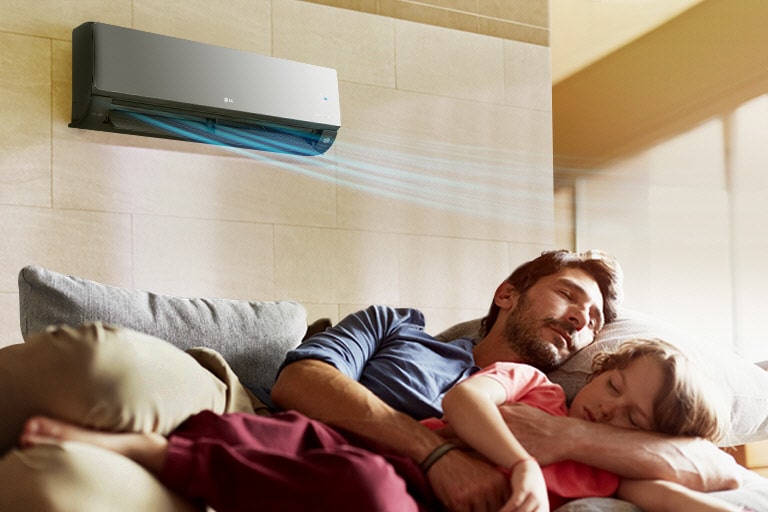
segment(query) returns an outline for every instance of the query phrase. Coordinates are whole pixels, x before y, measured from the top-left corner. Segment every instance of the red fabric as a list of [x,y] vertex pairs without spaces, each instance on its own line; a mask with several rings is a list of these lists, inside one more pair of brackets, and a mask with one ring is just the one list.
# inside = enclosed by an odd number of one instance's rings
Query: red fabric
[[[488,366],[471,377],[484,376],[493,378],[503,386],[507,394],[506,403],[521,403],[536,407],[550,414],[557,416],[567,416],[566,398],[562,388],[548,379],[545,374],[529,365],[516,363],[501,362]],[[565,461],[542,467],[550,498],[550,508],[554,509],[573,498],[612,496],[619,486],[619,477],[615,474],[573,461]],[[428,428],[437,429],[448,425],[442,420],[431,419],[422,421]]]
[[268,417],[237,413],[220,416],[206,411],[191,417],[170,436],[166,462],[159,477],[161,481],[180,494],[204,502],[220,512],[235,512],[257,510],[303,511],[310,510],[358,511],[365,510],[400,512],[423,510],[410,494],[403,477],[410,483],[415,496],[428,491],[427,483],[414,463],[409,460],[392,456],[385,457],[351,444],[348,439],[326,425],[294,412],[283,413]]

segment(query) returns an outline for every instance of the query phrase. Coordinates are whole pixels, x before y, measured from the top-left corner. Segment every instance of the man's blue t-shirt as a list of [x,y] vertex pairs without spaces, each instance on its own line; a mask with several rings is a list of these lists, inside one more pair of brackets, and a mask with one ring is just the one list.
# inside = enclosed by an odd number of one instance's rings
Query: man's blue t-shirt
[[346,375],[359,382],[392,407],[417,419],[442,416],[441,402],[444,395],[453,385],[479,370],[474,362],[473,351],[476,342],[466,338],[443,343],[424,332],[424,318],[420,311],[412,309],[397,309],[384,306],[373,306],[348,316],[336,325],[313,336],[288,353],[281,369],[286,365],[302,359],[316,359],[330,364]]

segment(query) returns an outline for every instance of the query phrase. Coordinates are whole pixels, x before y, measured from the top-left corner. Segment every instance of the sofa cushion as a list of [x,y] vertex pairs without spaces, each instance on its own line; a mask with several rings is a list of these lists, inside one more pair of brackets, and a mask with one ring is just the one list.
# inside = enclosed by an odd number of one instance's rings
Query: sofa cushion
[[200,364],[196,358],[166,342],[146,334],[97,322],[83,324],[75,328],[64,326],[53,327],[29,336],[24,342],[0,348],[0,454],[16,444],[25,420],[34,415],[46,415],[98,429],[118,431],[152,431],[167,434],[192,414],[205,410],[224,412],[232,410],[253,410],[247,400],[240,400],[242,386],[230,386]]
[[91,321],[99,321],[128,328],[163,339],[184,350],[200,346],[207,347],[220,353],[229,364],[245,386],[251,389],[271,386],[285,353],[300,342],[307,328],[306,312],[303,306],[293,301],[253,301],[207,298],[186,298],[106,285],[82,278],[59,273],[36,266],[26,266],[19,273],[19,291],[21,331],[24,338],[51,325],[65,325],[75,326]]
[[60,444],[46,444],[23,450],[12,450],[0,458],[0,491],[3,512],[23,512],[36,511],[59,512],[101,512],[109,510],[168,512],[202,512],[199,506],[183,499],[163,486],[152,474],[126,457],[84,443],[67,442]]
[[[624,309],[617,320],[605,326],[592,344],[576,354],[559,368],[549,374],[550,378],[563,387],[569,400],[585,383],[591,371],[593,358],[600,351],[612,349],[624,341],[637,338],[661,338],[677,346],[697,359],[704,362],[704,366],[711,370],[710,374],[730,401],[730,426],[727,437],[720,442],[721,446],[731,446],[768,439],[768,373],[759,366],[747,361],[735,354],[725,350],[704,350],[688,335],[664,322],[636,311]],[[460,337],[479,337],[480,318],[455,325],[437,335],[438,339],[448,340]]]

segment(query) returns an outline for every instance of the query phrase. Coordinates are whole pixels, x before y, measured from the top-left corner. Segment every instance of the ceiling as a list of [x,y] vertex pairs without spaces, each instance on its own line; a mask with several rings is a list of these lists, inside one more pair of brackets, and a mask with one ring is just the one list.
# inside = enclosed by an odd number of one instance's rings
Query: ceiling
[[556,83],[575,72],[580,70],[669,20],[703,0],[550,0],[550,40],[552,67],[552,81]]
[[552,94],[554,168],[564,170],[592,170],[689,129],[712,117],[729,111],[745,101],[768,92],[768,33],[764,26],[768,16],[768,0],[551,0]]

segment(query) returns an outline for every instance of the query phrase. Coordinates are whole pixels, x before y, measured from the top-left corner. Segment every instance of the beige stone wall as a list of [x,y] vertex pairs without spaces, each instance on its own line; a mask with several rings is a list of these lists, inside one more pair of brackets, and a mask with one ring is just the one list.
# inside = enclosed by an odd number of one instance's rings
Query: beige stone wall
[[[335,319],[370,302],[414,306],[425,310],[432,330],[484,313],[494,287],[516,264],[553,244],[553,213],[549,47],[356,10],[293,0],[173,1],[128,0],[0,1],[0,231],[0,345],[20,341],[16,277],[21,266],[31,263],[115,285],[189,296],[299,300],[307,306],[310,318],[325,316]],[[233,152],[214,146],[70,129],[71,29],[84,21],[99,21],[338,69],[343,124],[336,143],[326,157],[297,159],[266,153]],[[515,2],[537,14],[541,3]]]
[[768,300],[765,291],[768,286],[765,255],[768,250],[768,204],[765,199],[768,192],[768,145],[768,95],[764,94],[673,138],[575,181],[575,229],[578,248],[600,246],[614,254],[622,261],[626,277],[626,306],[668,321],[699,341],[702,347],[730,348],[752,362],[768,360],[764,321]]
[[306,0],[311,2],[428,24],[548,46],[550,31],[549,0]]

